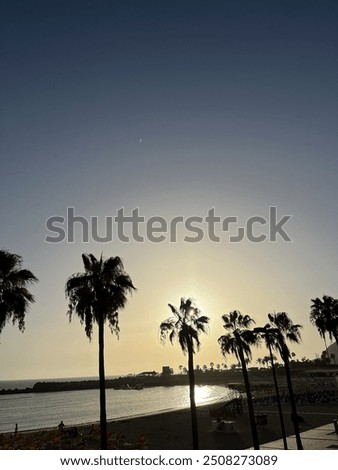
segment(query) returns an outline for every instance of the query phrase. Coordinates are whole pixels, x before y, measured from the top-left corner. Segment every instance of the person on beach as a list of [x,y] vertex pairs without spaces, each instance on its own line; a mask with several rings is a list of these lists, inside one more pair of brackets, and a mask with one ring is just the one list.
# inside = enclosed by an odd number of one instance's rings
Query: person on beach
[[62,420],[61,421],[58,426],[58,428],[62,433],[64,429],[64,424]]
[[18,425],[16,422],[15,429],[15,434],[14,432],[15,436],[16,436],[18,432]]

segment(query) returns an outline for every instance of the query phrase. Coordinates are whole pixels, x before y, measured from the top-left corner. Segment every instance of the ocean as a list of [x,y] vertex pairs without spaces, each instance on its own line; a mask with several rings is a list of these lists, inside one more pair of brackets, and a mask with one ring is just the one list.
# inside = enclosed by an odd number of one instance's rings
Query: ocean
[[[32,388],[35,383],[40,382],[69,382],[74,381],[76,382],[81,381],[94,380],[98,380],[97,376],[91,377],[74,377],[60,378],[38,379],[32,379],[10,380],[0,380],[0,390],[7,389],[14,390],[19,389]],[[106,379],[114,379],[120,376],[107,376]]]
[[[22,394],[0,395],[0,432],[13,432],[17,422],[19,431],[31,430],[43,428],[55,428],[62,419],[66,426],[72,426],[99,421],[99,390],[80,390],[73,391],[46,393],[28,393]],[[189,386],[174,386],[164,387],[150,387],[142,390],[121,390],[107,389],[106,393],[107,409],[107,421],[150,414],[189,407]],[[229,399],[233,392],[224,386],[214,385],[202,385],[196,387],[196,400],[197,406]],[[31,387],[37,380],[32,381],[15,381],[15,387],[3,387],[4,382],[0,382],[0,389],[7,388],[22,388]]]

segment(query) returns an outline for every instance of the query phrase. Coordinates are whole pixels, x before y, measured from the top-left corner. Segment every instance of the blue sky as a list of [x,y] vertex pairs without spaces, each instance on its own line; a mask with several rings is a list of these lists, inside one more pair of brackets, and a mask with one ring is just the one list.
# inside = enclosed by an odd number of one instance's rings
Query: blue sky
[[[222,362],[216,339],[222,334],[221,315],[235,308],[253,316],[258,324],[265,322],[268,311],[286,310],[296,322],[304,325],[302,346],[294,348],[299,357],[320,354],[324,346],[308,319],[310,299],[325,294],[338,296],[337,261],[337,133],[338,69],[336,55],[338,40],[338,4],[333,1],[118,1],[14,1],[3,1],[0,34],[1,165],[0,246],[23,256],[25,263],[41,280],[32,290],[37,298],[28,315],[25,335],[8,325],[1,335],[0,353],[3,365],[0,372],[1,379],[93,375],[97,372],[97,342],[89,344],[76,318],[69,326],[63,285],[70,274],[81,270],[81,253],[110,256],[120,255],[138,290],[121,314],[121,339],[108,338],[107,373],[125,373],[185,363],[179,347],[161,347],[158,338],[158,324],[169,315],[168,302],[178,304],[181,296],[194,296],[211,318],[210,334],[203,340],[197,363]],[[145,217],[204,216],[212,206],[221,217],[236,215],[242,222],[253,215],[266,216],[270,206],[276,206],[280,215],[289,214],[293,216],[287,227],[293,242],[229,244],[225,237],[220,244],[204,240],[199,244],[177,243],[82,243],[79,231],[75,243],[46,244],[46,220],[53,215],[65,216],[69,206],[82,216],[113,217],[121,206],[128,212],[137,206]]]

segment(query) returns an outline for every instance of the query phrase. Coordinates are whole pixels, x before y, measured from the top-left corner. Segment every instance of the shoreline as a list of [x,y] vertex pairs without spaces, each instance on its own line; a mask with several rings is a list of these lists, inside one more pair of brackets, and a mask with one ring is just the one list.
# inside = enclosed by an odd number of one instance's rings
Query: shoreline
[[[33,431],[41,429],[54,429],[62,419],[69,426],[77,427],[91,424],[99,420],[99,395],[96,390],[89,391],[71,391],[63,392],[63,397],[56,393],[51,393],[47,396],[27,395],[13,395],[0,401],[3,406],[2,421],[0,425],[0,434],[14,432],[16,422],[20,431]],[[149,415],[184,409],[189,407],[188,386],[151,388],[140,391],[107,391],[107,422],[112,421],[145,417]],[[236,391],[231,391],[223,386],[216,386],[208,387],[202,386],[196,390],[201,390],[197,396],[197,406],[210,405],[227,402],[237,395]],[[21,414],[20,407],[24,407]]]
[[[189,411],[190,409],[189,405],[185,405],[181,407],[171,408],[167,408],[162,410],[152,411],[136,414],[121,416],[111,418],[107,417],[107,426],[111,423],[122,421],[130,420],[145,419],[152,416],[157,416],[183,411]],[[215,398],[211,400],[201,404],[197,404],[197,410],[202,407],[211,407],[216,405],[220,406],[225,404],[232,400],[233,396],[232,398],[226,395],[222,398]],[[84,421],[73,423],[67,425],[68,428],[85,428],[89,427],[93,425],[99,425],[99,419],[88,421]],[[32,433],[43,431],[51,431],[56,429],[56,425],[53,426],[39,427],[24,429],[19,430],[21,434]],[[6,435],[13,434],[14,431],[10,430],[6,431],[0,431],[0,435]]]
[[[107,422],[110,449],[192,450],[190,408],[185,408],[131,418],[112,419]],[[31,449],[98,450],[100,446],[99,441],[99,426],[97,422],[68,427],[65,422],[65,430],[61,432],[54,428],[18,432],[16,436],[12,433],[0,434],[0,449]],[[252,447],[252,443],[248,413],[246,409],[234,419],[234,432],[216,432],[214,420],[210,415],[211,404],[197,406],[197,413],[199,432],[200,449],[209,450],[213,449],[242,450]],[[333,419],[338,417],[338,405],[333,403],[328,405],[301,405],[297,407],[299,415],[304,419],[300,424],[300,432],[331,423],[334,432]],[[256,413],[263,413],[267,415],[267,424],[257,426],[260,444],[272,441],[281,438],[279,419],[276,406],[259,404],[255,408]],[[287,437],[294,434],[293,424],[291,420],[291,409],[287,406],[283,406],[283,411]]]
[[[53,393],[70,391],[89,390],[99,390],[99,379],[84,379],[76,380],[42,380],[34,382],[31,386],[23,388],[4,388],[0,389],[0,395],[26,394],[33,393],[39,394],[44,393]],[[106,378],[105,383],[107,389],[123,390],[131,388],[132,389],[141,390],[144,388],[149,388],[165,386],[189,385],[188,375],[162,375],[158,374],[155,376],[124,376],[113,378]],[[210,376],[197,376],[196,385],[222,385],[228,382],[221,372]]]

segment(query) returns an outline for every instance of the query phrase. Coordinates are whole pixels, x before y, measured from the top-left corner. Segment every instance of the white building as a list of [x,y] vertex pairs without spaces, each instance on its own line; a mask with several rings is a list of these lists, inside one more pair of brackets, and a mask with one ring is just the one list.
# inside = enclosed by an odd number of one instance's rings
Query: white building
[[330,359],[330,363],[333,364],[338,364],[338,346],[336,342],[327,347],[328,356]]

